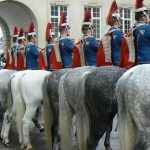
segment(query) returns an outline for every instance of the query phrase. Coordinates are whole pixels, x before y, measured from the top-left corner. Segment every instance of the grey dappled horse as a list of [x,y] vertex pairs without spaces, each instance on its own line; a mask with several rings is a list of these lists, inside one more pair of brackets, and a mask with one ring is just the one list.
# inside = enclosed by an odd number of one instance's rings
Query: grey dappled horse
[[72,126],[72,120],[75,113],[76,104],[75,93],[79,79],[85,74],[92,71],[93,70],[97,68],[90,66],[84,66],[86,67],[82,67],[76,68],[70,71],[64,75],[61,79],[59,86],[59,123],[60,133],[61,149],[64,150],[71,150],[73,149],[72,140],[72,136],[71,132]]
[[70,74],[70,72],[61,80],[60,89],[61,94],[60,95],[60,130],[62,149],[67,150],[73,149],[71,147],[71,134],[70,132],[71,120],[74,113],[76,117],[77,139],[78,145],[80,150],[95,150],[99,140],[106,131],[106,137],[105,142],[106,150],[111,149],[110,146],[109,140],[112,127],[112,122],[114,117],[117,112],[117,105],[115,97],[115,85],[118,80],[125,70],[118,67],[101,67],[96,69],[84,71],[80,77],[74,73]]
[[[7,106],[7,97],[8,85],[12,75],[16,72],[15,70],[1,69],[0,72],[0,121],[3,121],[3,117],[5,110],[6,112]],[[2,132],[1,134],[1,139],[2,137]],[[7,147],[7,144],[6,145]]]
[[119,80],[116,86],[116,93],[118,104],[118,112],[119,126],[119,130],[121,146],[121,150],[150,150],[150,64],[144,64],[146,65],[141,65],[134,67],[126,72]]
[[12,75],[16,72],[15,70],[1,69],[0,72],[0,111],[2,109],[6,109],[7,105],[7,101],[6,100],[7,96],[8,84]]
[[59,136],[58,123],[59,119],[58,118],[59,114],[58,107],[59,97],[58,90],[59,82],[62,76],[70,70],[71,69],[60,69],[62,70],[53,71],[50,75],[46,77],[43,83],[43,95],[44,99],[43,102],[44,116],[45,130],[47,135],[48,141],[48,142],[50,149],[54,148],[59,149],[59,144],[60,140]]
[[106,67],[100,67],[89,73],[84,75],[80,80],[78,84],[78,87],[76,93],[77,106],[76,109],[76,119],[77,137],[79,148],[81,150],[95,150],[97,146],[100,139],[106,131],[106,137],[104,143],[106,150],[111,150],[110,141],[110,135],[112,128],[113,123],[113,119],[117,112],[117,103],[115,95],[115,86],[118,80],[122,75],[125,71],[125,70],[118,67],[113,66],[110,66]]

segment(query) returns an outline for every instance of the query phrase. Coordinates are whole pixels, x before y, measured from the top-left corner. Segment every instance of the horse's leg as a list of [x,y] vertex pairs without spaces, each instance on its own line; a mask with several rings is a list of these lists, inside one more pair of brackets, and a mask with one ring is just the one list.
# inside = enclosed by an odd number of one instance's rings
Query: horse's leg
[[11,124],[14,118],[13,117],[14,114],[7,110],[4,115],[4,117],[1,133],[1,138],[4,140],[2,142],[6,145],[4,146],[10,147],[10,143],[9,138],[8,139]]
[[33,106],[29,105],[26,105],[26,109],[25,114],[23,118],[23,145],[27,147],[27,150],[32,149],[32,146],[29,139],[29,128],[30,130],[32,123],[33,125],[33,121],[32,120],[35,114],[38,107],[37,105],[31,105]]
[[17,100],[18,102],[16,106],[16,110],[18,110],[16,112],[18,113],[16,113],[17,127],[19,139],[19,142],[22,146],[23,142],[23,121],[22,120],[25,113],[25,107],[22,101],[19,102],[20,98],[21,100],[21,95],[20,97],[16,98],[16,102]]
[[42,117],[43,115],[42,116],[43,110],[42,112],[42,107],[41,106],[39,107],[38,108],[36,111],[35,117],[34,117],[33,121],[36,127],[39,128],[40,132],[43,132],[44,130],[43,122],[44,122]]
[[5,128],[5,124],[7,123],[8,115],[8,110],[6,110],[5,114],[4,112],[4,117],[2,125],[1,134],[1,138],[3,139],[4,132]]
[[106,137],[105,138],[104,145],[106,149],[107,150],[112,150],[110,146],[110,136],[112,129],[113,124],[113,120],[112,120],[106,131]]

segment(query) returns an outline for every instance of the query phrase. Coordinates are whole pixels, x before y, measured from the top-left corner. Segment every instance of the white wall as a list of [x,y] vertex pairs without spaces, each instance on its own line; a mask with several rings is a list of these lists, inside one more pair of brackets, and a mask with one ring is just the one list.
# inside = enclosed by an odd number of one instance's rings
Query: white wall
[[31,21],[33,21],[35,25],[36,31],[38,34],[38,43],[39,47],[44,47],[45,45],[45,30],[48,20],[48,8],[49,0],[20,0],[14,0],[10,1],[4,0],[0,0],[0,17],[1,17],[7,22],[11,35],[13,31],[13,28],[15,25],[20,28],[20,27],[24,27],[25,31],[29,30],[28,29],[28,27]]
[[14,3],[0,3],[0,15],[6,22],[9,28],[11,35],[13,34],[13,30],[14,26],[17,26],[19,28],[23,27],[26,32],[28,30],[28,26],[31,20],[30,15],[29,17],[29,13],[28,13],[18,5],[17,5]]
[[[60,5],[66,4],[69,5],[69,14],[70,12],[69,18],[70,26],[72,27],[71,32],[71,36],[77,40],[82,36],[81,32],[81,28],[84,15],[83,13],[84,9],[84,5],[102,6],[102,34],[103,34],[107,31],[109,27],[107,26],[106,25],[106,17],[108,13],[112,0],[8,0],[0,0],[0,18],[1,17],[6,21],[9,27],[10,33],[12,34],[14,25],[15,26],[22,27],[27,31],[29,25],[31,21],[34,21],[36,30],[38,34],[38,43],[39,47],[44,47],[45,43],[45,33],[47,22],[50,21],[50,3],[54,3]],[[130,7],[134,8],[135,2],[135,0],[116,0],[119,7]],[[150,7],[150,5],[149,0],[145,0],[145,4]],[[2,2],[8,2],[6,3],[1,3]]]

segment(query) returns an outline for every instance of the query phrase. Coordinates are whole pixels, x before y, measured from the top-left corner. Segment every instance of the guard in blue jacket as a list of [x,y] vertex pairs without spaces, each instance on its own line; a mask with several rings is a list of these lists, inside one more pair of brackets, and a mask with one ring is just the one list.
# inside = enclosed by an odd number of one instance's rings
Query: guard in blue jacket
[[116,1],[114,0],[112,3],[109,13],[106,20],[107,25],[111,26],[108,32],[102,37],[100,46],[97,58],[97,66],[108,66],[110,65],[119,66],[120,62],[121,50],[123,35],[124,35],[122,30],[120,29],[121,25],[121,20],[117,5]]
[[[111,27],[108,32],[108,34],[111,38],[111,57],[112,63],[113,65],[118,66],[120,62],[121,50],[121,48],[123,36],[124,35],[122,29],[120,29],[121,25],[121,20],[118,8],[116,2],[117,1],[113,1],[112,5],[110,9],[110,11],[107,17],[107,24],[111,26]],[[115,8],[117,9],[114,9]],[[112,11],[113,10],[115,11]]]
[[18,51],[19,46],[18,41],[18,33],[19,33],[17,28],[15,25],[14,29],[13,40],[12,38],[13,42],[13,43],[11,47],[11,54],[13,58],[14,53],[17,53]]
[[60,35],[60,46],[59,44],[60,53],[64,69],[65,68],[71,68],[72,66],[72,61],[74,46],[73,42],[70,38],[69,36],[70,34],[70,28],[66,20],[66,14],[63,12],[61,15],[61,19],[59,27]]
[[[112,61],[113,65],[117,65],[115,66],[119,65],[120,62],[121,48],[123,36],[124,35],[122,30],[119,28],[117,27],[119,26],[112,26],[109,31],[109,35],[111,36],[111,46],[112,54],[111,58],[112,56]],[[117,22],[119,22],[118,20]]]
[[30,69],[34,70],[39,69],[39,50],[37,46],[35,45],[36,39],[36,33],[34,31],[34,25],[35,24],[31,23],[29,29],[27,38],[29,43],[28,44],[26,47],[26,69]]
[[91,66],[96,66],[96,59],[99,46],[99,44],[95,37],[91,36],[93,35],[93,26],[91,22],[91,13],[88,11],[85,13],[84,22],[82,26],[83,40],[82,38],[84,49],[85,64]]
[[47,70],[51,70],[51,66],[50,61],[51,54],[53,47],[52,43],[47,43],[45,49],[46,47],[47,60]]
[[150,63],[150,29],[149,18],[148,9],[143,5],[142,0],[140,2],[138,1],[140,0],[136,1],[135,18],[136,22],[137,21],[133,29],[134,42],[135,46],[135,53],[136,57],[135,62],[137,64],[141,64]]
[[51,66],[50,60],[53,47],[54,39],[56,38],[54,32],[52,31],[52,27],[50,23],[50,21],[47,25],[46,32],[46,39],[47,43],[45,49],[46,49],[47,63],[47,70],[51,70],[52,69]]

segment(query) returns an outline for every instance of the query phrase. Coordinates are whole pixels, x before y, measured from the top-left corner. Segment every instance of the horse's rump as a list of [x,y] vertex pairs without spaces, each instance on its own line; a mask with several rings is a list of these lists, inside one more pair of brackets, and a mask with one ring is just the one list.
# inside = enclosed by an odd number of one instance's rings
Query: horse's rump
[[89,66],[84,66],[86,67],[82,67],[76,68],[70,71],[66,74],[64,75],[60,81],[59,88],[59,123],[60,127],[61,145],[63,150],[68,150],[72,149],[72,136],[71,132],[72,128],[72,120],[75,113],[76,104],[75,93],[77,86],[77,84],[80,78],[86,73],[91,71],[95,69],[95,67]]
[[[58,90],[59,82],[61,78],[64,74],[70,70],[71,69],[60,69],[62,70],[57,70],[52,72],[50,76],[45,77],[42,88],[43,94],[44,100],[43,98],[44,110],[44,116],[45,128],[48,140],[48,143],[51,148],[53,145],[58,135],[58,114],[59,116],[58,107],[59,97]],[[58,139],[57,142],[59,142]]]
[[149,78],[150,70],[150,65],[148,64],[146,65],[142,65],[134,67],[125,73],[119,80],[116,87],[116,93],[118,104],[118,111],[119,129],[121,148],[122,150],[126,150],[126,149],[130,150],[135,149],[144,150],[149,149],[148,145],[150,144],[150,140],[149,139],[150,135],[148,131],[150,126],[150,124],[148,120],[150,120],[149,114],[148,111],[150,107],[150,93],[149,95],[150,87],[150,76]]
[[[114,117],[117,112],[117,103],[115,97],[115,86],[118,80],[124,72],[125,70],[118,67],[110,66],[112,67],[101,67],[94,70],[88,74],[80,80],[79,85],[81,88],[78,87],[76,94],[77,103],[76,114],[78,127],[80,128],[79,132],[83,135],[83,140],[82,145],[84,142],[84,149],[95,149],[97,145],[99,140],[111,123]],[[84,129],[89,129],[88,131],[84,130]],[[81,128],[83,128],[83,133],[82,132]],[[85,117],[87,119],[81,119]]]

